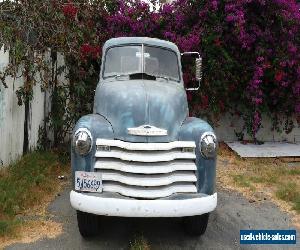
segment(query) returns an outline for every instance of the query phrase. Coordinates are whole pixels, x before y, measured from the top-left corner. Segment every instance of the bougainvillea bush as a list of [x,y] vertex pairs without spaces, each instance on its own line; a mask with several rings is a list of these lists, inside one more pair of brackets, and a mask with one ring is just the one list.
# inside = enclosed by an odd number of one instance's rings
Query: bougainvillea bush
[[[286,117],[285,128],[288,132],[294,127],[291,117],[300,117],[300,6],[293,0],[177,0],[170,4],[158,5],[154,0],[151,4],[140,1],[127,0],[89,1],[40,1],[36,0],[24,1],[4,1],[0,9],[0,43],[10,49],[12,62],[0,76],[3,81],[7,75],[15,75],[19,66],[24,67],[25,86],[17,91],[20,103],[28,103],[36,73],[43,71],[43,87],[52,90],[54,102],[49,120],[57,132],[69,128],[66,124],[71,124],[82,115],[91,112],[94,90],[98,80],[99,66],[101,62],[102,45],[109,38],[123,36],[144,36],[162,38],[176,43],[181,51],[200,51],[203,57],[204,75],[201,90],[196,93],[187,93],[192,113],[209,119],[216,118],[227,111],[244,119],[246,131],[254,138],[261,125],[262,114],[268,115],[274,122],[274,128],[281,124],[279,117]],[[69,85],[59,84],[57,76],[63,69],[49,63],[45,51],[51,51],[52,63],[58,52],[64,54],[68,71]],[[184,75],[186,85],[193,84],[193,74],[188,70]]]

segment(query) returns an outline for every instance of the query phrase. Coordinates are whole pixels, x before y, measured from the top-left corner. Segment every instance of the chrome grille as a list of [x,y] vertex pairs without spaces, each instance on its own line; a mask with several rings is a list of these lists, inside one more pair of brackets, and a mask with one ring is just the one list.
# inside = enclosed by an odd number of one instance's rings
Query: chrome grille
[[196,193],[196,173],[197,168],[195,162],[196,157],[195,152],[196,146],[194,142],[179,141],[167,143],[132,143],[115,140],[109,140],[99,139],[96,141],[97,149],[96,154],[95,171],[102,172],[103,186],[103,192],[115,192],[125,196],[136,198],[153,199],[165,197],[169,196],[175,193]]

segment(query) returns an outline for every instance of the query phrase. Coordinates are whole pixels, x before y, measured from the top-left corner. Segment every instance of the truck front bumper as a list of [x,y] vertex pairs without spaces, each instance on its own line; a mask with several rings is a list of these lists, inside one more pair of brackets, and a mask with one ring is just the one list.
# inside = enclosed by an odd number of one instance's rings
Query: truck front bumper
[[85,193],[79,193],[71,190],[70,197],[70,201],[73,208],[80,211],[98,215],[124,217],[180,217],[200,215],[211,212],[217,207],[217,192],[212,195],[199,194],[198,196],[191,198],[166,199],[152,200],[125,199],[119,198],[101,197],[101,195],[96,195]]

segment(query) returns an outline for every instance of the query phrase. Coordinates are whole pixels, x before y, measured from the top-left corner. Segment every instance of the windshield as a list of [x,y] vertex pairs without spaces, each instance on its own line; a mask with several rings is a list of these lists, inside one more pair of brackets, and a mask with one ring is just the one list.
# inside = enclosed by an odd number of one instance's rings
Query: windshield
[[[156,78],[160,77],[177,81],[181,80],[180,79],[179,74],[179,70],[178,61],[176,53],[170,50],[162,48],[147,46],[136,45],[132,46],[127,46],[113,47],[107,50],[105,60],[103,77],[105,78],[113,76],[119,76],[136,74],[140,73],[144,73],[148,75],[155,76]],[[141,51],[144,50],[144,53]]]

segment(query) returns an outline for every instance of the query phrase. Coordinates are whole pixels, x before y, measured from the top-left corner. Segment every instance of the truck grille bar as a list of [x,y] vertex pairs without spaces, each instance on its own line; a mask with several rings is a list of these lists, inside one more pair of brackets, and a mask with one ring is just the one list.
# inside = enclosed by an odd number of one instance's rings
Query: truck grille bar
[[103,192],[114,192],[126,196],[134,198],[153,199],[166,197],[176,193],[197,193],[196,182],[197,180],[195,171],[197,170],[195,162],[196,157],[195,152],[196,147],[195,142],[178,141],[167,143],[132,143],[115,140],[111,140],[97,139],[96,144],[97,148],[96,153],[95,171],[102,173],[103,187]]

